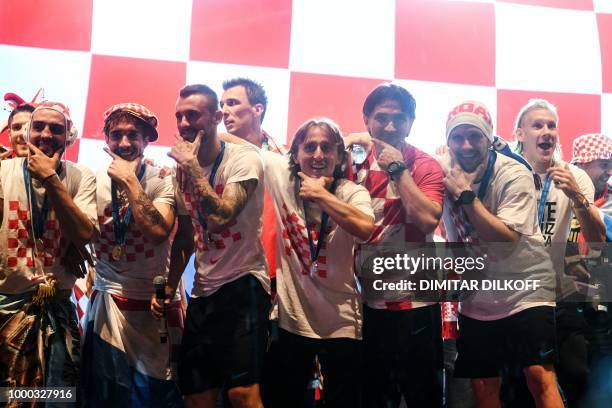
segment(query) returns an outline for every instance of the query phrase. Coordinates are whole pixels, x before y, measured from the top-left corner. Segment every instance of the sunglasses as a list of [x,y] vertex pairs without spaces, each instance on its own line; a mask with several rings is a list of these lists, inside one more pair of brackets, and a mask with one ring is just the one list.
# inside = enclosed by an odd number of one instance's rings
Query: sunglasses
[[52,134],[57,135],[61,135],[65,134],[67,128],[63,125],[54,123],[49,123],[42,121],[34,121],[32,124],[32,129],[37,132],[41,132],[48,126],[49,129]]

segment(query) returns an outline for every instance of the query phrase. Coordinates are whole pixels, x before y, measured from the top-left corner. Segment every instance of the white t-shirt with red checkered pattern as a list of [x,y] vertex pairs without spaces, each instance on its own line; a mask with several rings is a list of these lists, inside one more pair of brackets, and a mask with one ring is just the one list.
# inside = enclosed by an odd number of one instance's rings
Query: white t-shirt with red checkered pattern
[[[376,160],[376,148],[374,144],[364,163],[353,168],[352,178],[356,183],[365,187],[369,192],[372,198],[372,206],[374,211],[376,228],[369,241],[371,243],[433,242],[432,234],[426,234],[419,230],[417,226],[411,222],[402,203],[396,183],[391,181],[386,171],[382,170]],[[440,166],[434,158],[411,145],[408,145],[401,151],[407,168],[419,189],[432,201],[442,205],[444,199],[443,172]],[[365,301],[369,307],[378,309],[399,310],[406,310],[434,304],[430,302],[410,301],[411,293],[393,292],[395,298],[391,300],[382,300],[374,298],[376,291],[364,291]],[[372,284],[364,282],[364,286]]]
[[[76,279],[74,275],[65,271],[62,258],[67,248],[68,241],[64,238],[56,215],[51,202],[43,234],[43,248],[39,248],[34,264],[34,243],[32,237],[31,218],[23,173],[24,158],[16,158],[2,161],[0,168],[0,196],[3,200],[3,218],[0,233],[0,252],[2,265],[0,269],[0,293],[11,294],[20,294],[34,289],[37,284],[36,275],[40,275],[35,265],[41,267],[45,274],[54,274],[58,280],[58,288],[63,289],[71,289]],[[64,161],[59,177],[77,207],[96,225],[95,178],[92,172],[80,164]],[[35,191],[33,199],[37,200],[38,209],[42,206],[44,190],[37,181],[33,180]]]
[[[280,259],[277,271],[277,287],[279,310],[279,326],[295,334],[311,338],[346,338],[361,339],[362,318],[361,302],[353,267],[353,254],[357,239],[345,231],[329,217],[325,239],[317,258],[318,267],[315,275],[310,275],[311,261],[308,235],[305,218],[303,203],[298,197],[299,179],[290,179],[289,162],[287,156],[266,152],[264,156],[266,185],[274,200],[277,223],[281,230],[277,237],[277,253]],[[346,179],[340,179],[337,184],[335,194],[338,199],[351,205],[367,215],[374,217],[370,197],[366,189]],[[322,210],[312,202],[307,208],[309,219],[317,222],[308,224],[316,248]]]
[[[267,266],[261,238],[262,226],[262,215],[264,195],[264,180],[262,159],[257,148],[252,146],[234,144],[226,142],[224,155],[216,174],[214,188],[217,195],[221,197],[224,189],[229,184],[249,180],[257,180],[257,186],[237,218],[220,233],[209,233],[200,224],[197,212],[198,204],[194,195],[189,192],[176,191],[177,210],[179,215],[190,215],[195,231],[194,239],[196,248],[195,265],[196,270],[192,293],[192,297],[208,296],[225,284],[248,274],[253,274],[260,282],[265,290],[270,294],[270,279],[267,272]],[[204,176],[208,179],[213,166],[203,167]]]
[[[153,289],[152,280],[156,275],[167,276],[167,271],[170,240],[165,241],[157,246],[153,244],[147,236],[140,231],[132,214],[124,240],[124,253],[119,261],[113,259],[111,253],[116,244],[112,212],[111,189],[111,180],[107,173],[108,165],[97,170],[96,177],[97,186],[96,191],[97,213],[100,230],[99,236],[94,243],[95,254],[97,259],[96,270],[95,288],[112,294],[127,297],[131,299],[150,299]],[[160,169],[147,164],[141,183],[143,190],[153,204],[160,203],[175,206],[174,189],[171,176],[159,177]],[[125,203],[120,210],[120,215],[122,219],[128,207],[127,197]]]

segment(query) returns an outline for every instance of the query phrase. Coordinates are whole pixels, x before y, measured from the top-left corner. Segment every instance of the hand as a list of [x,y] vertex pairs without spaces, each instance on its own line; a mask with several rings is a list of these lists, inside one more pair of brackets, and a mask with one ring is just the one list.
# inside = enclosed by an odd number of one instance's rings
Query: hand
[[0,161],[10,158],[13,152],[11,149],[9,149],[4,152],[0,154]]
[[136,176],[136,172],[141,162],[142,156],[132,161],[125,160],[111,151],[107,146],[102,149],[111,156],[113,160],[108,169],[107,173],[109,177],[123,187],[125,187],[130,179],[131,178]]
[[366,151],[366,155],[370,152],[372,145],[372,139],[371,135],[367,132],[360,132],[356,133],[351,133],[344,137],[344,141],[345,147],[349,147],[355,144],[359,144],[363,146]]
[[54,153],[52,157],[48,156],[32,144],[28,142],[28,147],[30,151],[30,155],[28,161],[28,170],[33,178],[42,181],[49,177],[54,175],[56,172],[62,152],[62,150],[59,150]]
[[333,177],[325,177],[313,178],[306,175],[302,172],[298,172],[298,175],[301,179],[301,183],[299,193],[300,198],[304,200],[315,200],[319,198],[327,192],[327,188],[331,185],[333,181]]
[[453,160],[451,163],[451,167],[443,181],[447,191],[456,201],[463,191],[471,190],[471,186],[484,169],[484,164],[481,164],[474,172],[470,173],[465,172],[458,163]]
[[200,147],[203,131],[199,131],[192,143],[178,135],[176,143],[168,154],[168,156],[174,159],[178,164],[180,166],[184,165],[193,160],[197,159],[197,154]]
[[444,144],[445,145],[438,146],[435,150],[435,155],[438,156],[444,156],[448,151],[448,145]]
[[376,159],[378,164],[382,170],[386,171],[388,166],[391,162],[398,161],[403,162],[403,155],[399,150],[392,146],[376,138],[372,138],[372,142],[376,145],[377,153],[377,157]]
[[166,286],[166,298],[164,301],[164,307],[158,302],[155,294],[152,295],[150,308],[151,312],[155,319],[159,320],[163,316],[164,308],[167,310],[169,309],[171,300],[174,298],[175,293],[170,287]]
[[591,275],[582,263],[575,263],[566,267],[565,273],[570,276],[581,282],[589,282]]
[[547,172],[550,177],[552,182],[554,182],[556,187],[564,192],[569,199],[574,200],[580,195],[581,195],[581,191],[573,175],[569,169],[569,165],[566,164],[564,168],[558,167],[552,167],[547,170]]

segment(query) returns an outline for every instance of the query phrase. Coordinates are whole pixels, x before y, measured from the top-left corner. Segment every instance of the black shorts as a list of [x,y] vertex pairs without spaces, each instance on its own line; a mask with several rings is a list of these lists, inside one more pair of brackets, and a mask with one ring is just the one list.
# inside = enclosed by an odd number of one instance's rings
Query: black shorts
[[223,286],[210,296],[192,299],[188,305],[184,331],[178,362],[178,381],[181,392],[186,395],[204,392],[210,389],[223,388],[229,389],[238,386],[244,386],[259,383],[262,375],[264,355],[267,345],[269,312],[271,304],[270,297],[255,276],[248,274]]
[[473,319],[463,315],[459,315],[459,337],[457,341],[458,356],[455,365],[455,377],[472,378],[487,378],[500,377],[504,369],[513,371],[535,365],[553,364],[556,360],[554,307],[544,306],[539,306],[527,309],[505,318],[489,321]]

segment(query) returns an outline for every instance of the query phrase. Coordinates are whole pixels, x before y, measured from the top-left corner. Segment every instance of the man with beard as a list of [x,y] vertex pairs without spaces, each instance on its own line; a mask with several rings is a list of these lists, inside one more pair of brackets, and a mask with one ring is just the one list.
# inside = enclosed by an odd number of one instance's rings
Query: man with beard
[[515,128],[515,136],[518,142],[517,151],[525,157],[537,175],[539,181],[536,196],[538,200],[538,221],[557,276],[557,299],[556,320],[557,344],[559,352],[558,372],[560,385],[572,406],[584,396],[589,380],[587,356],[586,325],[580,303],[586,299],[577,291],[576,278],[565,274],[564,262],[571,221],[574,215],[581,227],[581,231],[588,246],[603,242],[605,235],[605,229],[598,212],[593,204],[594,188],[592,181],[584,170],[560,160],[555,153],[559,141],[558,128],[558,116],[555,106],[543,99],[532,99],[518,113]]
[[10,114],[8,118],[8,132],[11,148],[0,155],[0,160],[2,160],[13,157],[26,157],[29,151],[25,140],[26,128],[30,121],[32,113],[35,108],[29,104],[23,104],[16,107]]
[[[125,406],[135,403],[141,406],[180,406],[182,402],[175,380],[176,372],[171,369],[170,353],[171,347],[160,339],[158,323],[150,313],[150,300],[154,292],[152,281],[157,276],[166,276],[170,244],[169,239],[174,223],[174,190],[171,176],[159,177],[160,169],[144,163],[143,154],[148,144],[157,141],[157,117],[145,106],[134,103],[112,105],[104,114],[105,150],[113,159],[110,165],[99,169],[96,176],[96,196],[100,234],[93,244],[97,260],[94,288],[87,314],[81,381],[82,400],[85,406],[107,406],[111,403]],[[175,299],[166,311],[169,324],[170,344],[179,345],[182,325],[182,313],[179,300]]]
[[447,175],[444,181],[447,193],[444,209],[444,224],[448,241],[470,244],[470,250],[483,252],[484,244],[490,244],[484,274],[489,279],[507,279],[538,280],[541,286],[538,290],[503,292],[479,291],[461,305],[459,320],[458,356],[455,365],[455,376],[470,378],[478,407],[499,407],[500,374],[508,370],[519,370],[523,372],[532,395],[540,407],[560,407],[562,403],[556,384],[554,366],[554,282],[551,263],[542,245],[543,240],[536,221],[536,206],[533,177],[524,165],[491,149],[493,126],[489,112],[483,104],[473,101],[466,101],[453,108],[448,117],[446,130],[448,153],[440,159]]
[[68,259],[88,242],[94,234],[96,216],[94,175],[82,165],[60,160],[66,148],[76,141],[77,133],[66,105],[55,102],[43,102],[33,111],[29,124],[29,132],[25,138],[29,151],[26,157],[19,157],[3,161],[0,170],[0,215],[2,222],[0,233],[0,380],[1,386],[18,387],[76,386],[78,378],[79,336],[74,306],[69,298],[75,281],[82,271]]
[[[187,406],[214,407],[218,392],[222,387],[228,390],[228,398],[234,407],[262,407],[259,389],[267,337],[267,322],[270,305],[270,285],[265,258],[261,242],[261,218],[263,202],[263,165],[256,148],[224,142],[217,135],[217,126],[222,118],[216,94],[206,85],[189,85],[181,89],[176,108],[177,127],[181,136],[168,155],[177,161],[177,182],[180,189],[177,193],[178,229],[172,250],[168,292],[174,293],[185,266],[195,247],[196,257],[196,272],[191,300],[188,307],[178,366],[180,388]],[[159,314],[159,305],[152,301],[152,308]]]
[[[442,212],[443,192],[443,172],[435,159],[406,142],[415,117],[415,101],[408,91],[394,84],[382,84],[374,89],[364,101],[363,116],[368,132],[346,136],[345,145],[362,144],[367,152],[366,160],[354,169],[353,181],[366,187],[371,196],[375,219],[375,228],[369,243],[411,243],[431,241],[431,234],[438,224]],[[442,388],[440,378],[442,366],[442,349],[440,307],[437,303],[411,300],[410,296],[398,292],[398,297],[390,300],[382,300],[376,294],[371,281],[362,281],[364,293],[363,331],[365,371],[369,376],[365,390],[365,407],[398,407],[403,395],[408,405],[434,407],[442,405]]]

